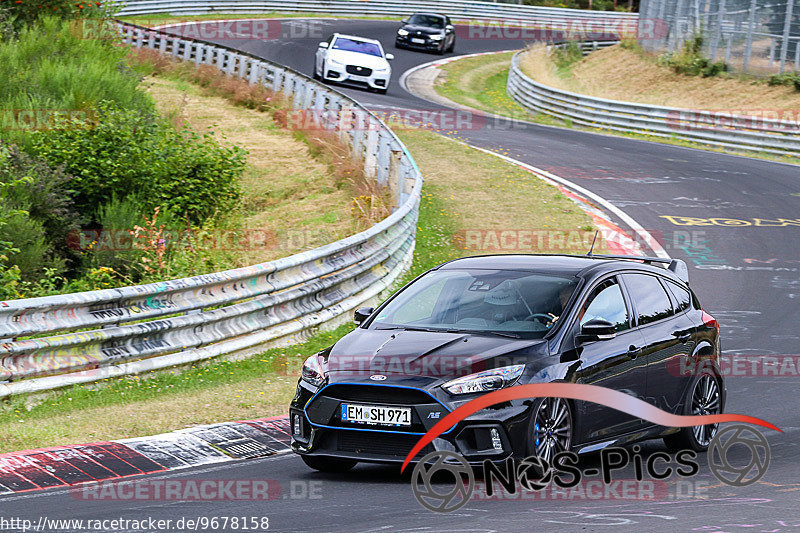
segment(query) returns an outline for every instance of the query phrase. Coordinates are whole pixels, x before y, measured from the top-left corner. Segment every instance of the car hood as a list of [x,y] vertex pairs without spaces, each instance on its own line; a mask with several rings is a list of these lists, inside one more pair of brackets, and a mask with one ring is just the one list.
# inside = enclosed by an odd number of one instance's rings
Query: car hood
[[516,339],[497,336],[464,333],[433,332],[398,330],[375,330],[358,328],[341,339],[324,353],[327,369],[332,382],[366,378],[373,374],[443,378],[462,376],[497,367],[525,363],[546,345],[546,341],[539,339]]
[[352,65],[363,66],[374,70],[386,68],[389,68],[389,62],[384,58],[362,53],[343,50],[329,50],[328,59],[332,59],[347,65]]
[[444,30],[429,27],[412,25],[406,25],[401,28],[411,33],[420,33],[424,34],[429,35],[443,34]]

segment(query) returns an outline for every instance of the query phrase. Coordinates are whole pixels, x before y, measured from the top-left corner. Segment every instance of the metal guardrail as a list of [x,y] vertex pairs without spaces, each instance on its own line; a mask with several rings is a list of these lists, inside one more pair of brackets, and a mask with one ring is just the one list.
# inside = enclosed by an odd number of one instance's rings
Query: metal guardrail
[[638,24],[638,14],[632,13],[591,11],[490,2],[449,0],[220,0],[211,3],[206,0],[130,0],[118,2],[124,6],[117,16],[131,16],[164,13],[175,15],[193,15],[215,13],[243,13],[247,14],[277,12],[306,13],[330,13],[339,16],[405,16],[417,11],[442,13],[457,19],[500,20],[517,20],[531,22],[567,22],[579,19],[603,21],[613,27],[624,24],[626,29],[635,31]]
[[395,282],[412,259],[422,179],[418,168],[402,142],[378,117],[350,98],[291,69],[227,48],[129,24],[119,24],[125,43],[148,47],[182,60],[218,66],[222,71],[283,93],[292,100],[295,109],[311,109],[310,117],[324,117],[319,126],[335,131],[352,146],[353,155],[364,160],[366,174],[394,192],[394,213],[364,232],[318,248],[278,260],[239,269],[144,285],[47,297],[0,302],[0,397],[50,389],[198,361],[219,355],[253,351],[266,342],[314,328],[345,313],[374,298]]
[[[519,66],[521,51],[512,57],[506,91],[516,102],[528,110],[552,116],[584,126],[672,139],[679,139],[736,150],[794,156],[800,156],[800,124],[795,120],[789,121],[762,116],[754,116],[732,110],[726,111],[701,111],[618,101],[583,95],[546,86],[533,80],[523,73]],[[584,46],[595,46],[590,42]]]

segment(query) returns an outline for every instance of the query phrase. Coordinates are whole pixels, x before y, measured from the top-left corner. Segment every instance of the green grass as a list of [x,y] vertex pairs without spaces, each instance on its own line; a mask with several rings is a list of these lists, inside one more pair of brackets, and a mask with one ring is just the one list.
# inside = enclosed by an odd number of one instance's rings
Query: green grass
[[[102,100],[114,102],[124,109],[134,109],[142,112],[153,109],[153,102],[139,87],[139,75],[124,68],[125,50],[105,40],[80,38],[67,21],[44,18],[39,25],[27,27],[21,31],[18,39],[0,41],[0,112],[7,121],[12,111],[29,111],[46,112],[55,110],[75,112],[92,110]],[[14,142],[22,142],[29,138],[30,130],[0,126],[0,138]]]

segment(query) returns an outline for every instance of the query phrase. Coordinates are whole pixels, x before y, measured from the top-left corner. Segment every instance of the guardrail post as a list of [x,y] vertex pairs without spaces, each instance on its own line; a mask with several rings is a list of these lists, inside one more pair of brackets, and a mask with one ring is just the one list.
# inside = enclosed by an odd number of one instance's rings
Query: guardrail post
[[172,39],[172,50],[171,50],[173,58],[177,59],[179,52],[181,41],[179,38],[175,37],[173,38]]
[[400,200],[404,186],[404,180],[401,179],[402,175],[401,159],[402,151],[394,149],[390,145],[388,152],[389,156],[388,175],[387,183],[392,199],[392,211],[395,211],[401,204]]
[[141,29],[136,29],[135,31],[136,39],[135,46],[138,48],[142,48],[143,45],[144,33]]
[[184,41],[183,60],[188,62],[191,59],[192,47],[194,43],[190,41]]
[[365,174],[368,178],[372,179],[376,178],[378,171],[378,159],[379,143],[378,132],[375,121],[371,118],[367,121],[367,136],[364,155],[365,163]]
[[159,52],[162,54],[166,55],[167,47],[168,42],[166,36],[159,34]]
[[262,65],[260,61],[256,61],[251,59],[248,59],[250,66],[248,81],[250,84],[255,85],[259,82],[259,79]]
[[340,107],[338,118],[338,123],[337,130],[339,139],[344,142],[349,142],[353,126],[352,104],[346,103]]
[[383,188],[387,187],[390,160],[390,147],[391,139],[381,129],[378,133],[377,173],[376,178],[378,185]]

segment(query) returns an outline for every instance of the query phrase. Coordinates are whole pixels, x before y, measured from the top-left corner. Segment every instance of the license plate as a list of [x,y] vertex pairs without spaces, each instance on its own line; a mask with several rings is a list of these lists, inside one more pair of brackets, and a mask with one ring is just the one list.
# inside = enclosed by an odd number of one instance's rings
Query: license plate
[[397,426],[411,426],[411,409],[404,407],[393,407],[375,406],[352,404],[341,404],[341,420],[345,422]]
[[412,43],[417,44],[425,44],[425,39],[413,38],[411,40]]

